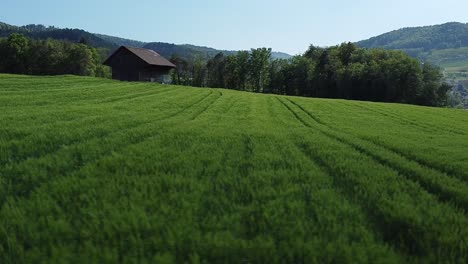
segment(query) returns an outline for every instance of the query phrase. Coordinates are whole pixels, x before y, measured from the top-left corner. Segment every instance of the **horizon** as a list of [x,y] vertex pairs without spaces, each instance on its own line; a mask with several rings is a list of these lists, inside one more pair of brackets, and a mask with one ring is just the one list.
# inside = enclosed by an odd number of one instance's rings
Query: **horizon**
[[[274,51],[295,55],[305,52],[310,45],[325,47],[337,45],[344,42],[355,42],[403,28],[436,25],[452,22],[467,23],[466,15],[461,11],[468,9],[468,3],[451,0],[446,1],[442,4],[436,1],[425,1],[424,5],[398,0],[391,3],[364,0],[354,4],[336,0],[331,3],[312,3],[302,0],[297,0],[286,2],[257,0],[253,3],[242,0],[235,3],[221,3],[211,0],[206,0],[196,4],[185,1],[174,3],[156,3],[146,0],[141,1],[138,6],[120,1],[93,3],[89,0],[85,0],[80,3],[51,0],[45,0],[40,3],[22,0],[4,4],[1,21],[5,23],[17,26],[32,24],[39,24],[61,28],[77,28],[90,32],[145,42],[161,42],[182,45],[193,45],[214,48],[220,50],[248,50],[252,48],[267,47]],[[395,10],[400,15],[400,19],[385,19],[395,15]],[[244,19],[240,20],[235,15],[243,11]],[[103,16],[104,12],[112,13],[112,16]],[[72,9],[76,16],[67,15]],[[35,11],[40,9],[44,10],[40,13]],[[284,15],[280,19],[276,19],[279,15]],[[325,26],[316,22],[325,22]],[[332,7],[334,4],[343,8]],[[172,15],[172,10],[178,15]],[[372,23],[367,23],[376,17]],[[169,26],[159,26],[165,23]],[[459,8],[453,9],[456,4]]]

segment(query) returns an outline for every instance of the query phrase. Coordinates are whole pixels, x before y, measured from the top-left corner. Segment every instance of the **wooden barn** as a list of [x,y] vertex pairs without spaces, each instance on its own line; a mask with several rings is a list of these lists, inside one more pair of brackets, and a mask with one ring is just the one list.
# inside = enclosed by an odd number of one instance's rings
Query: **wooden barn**
[[177,66],[175,65],[154,51],[148,49],[122,46],[116,50],[103,64],[112,67],[112,78],[117,80],[126,81],[143,81],[165,83],[170,82],[169,71]]

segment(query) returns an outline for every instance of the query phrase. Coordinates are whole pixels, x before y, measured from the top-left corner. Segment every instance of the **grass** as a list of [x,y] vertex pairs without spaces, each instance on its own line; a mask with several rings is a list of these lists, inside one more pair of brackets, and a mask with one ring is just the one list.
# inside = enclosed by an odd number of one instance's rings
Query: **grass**
[[464,110],[430,108],[407,105],[262,95],[235,91],[119,82],[101,79],[69,76],[59,77],[0,76],[0,263],[75,262],[205,263],[209,262],[296,263],[332,263],[341,262],[366,263],[441,262],[464,263],[468,260],[468,116]]
[[437,50],[433,50],[426,54],[425,53],[424,59],[431,62],[445,67],[466,66],[468,62],[468,47],[462,47],[458,48],[450,49]]
[[468,66],[461,66],[459,67],[447,67],[446,70],[447,72],[456,73],[468,73]]
[[461,48],[438,50],[433,50],[423,56],[423,59],[441,67],[444,69],[444,74],[447,79],[455,81],[460,81],[468,79],[468,47],[461,47]]

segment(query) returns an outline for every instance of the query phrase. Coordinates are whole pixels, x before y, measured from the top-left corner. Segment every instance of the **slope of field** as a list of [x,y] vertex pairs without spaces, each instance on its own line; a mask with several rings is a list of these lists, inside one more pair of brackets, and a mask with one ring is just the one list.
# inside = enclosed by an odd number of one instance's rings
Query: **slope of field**
[[468,256],[468,111],[430,108],[404,105],[263,95],[226,90],[193,88],[140,83],[129,83],[82,77],[39,77],[0,75],[0,263],[74,262],[223,263],[368,263],[439,262],[466,263]]

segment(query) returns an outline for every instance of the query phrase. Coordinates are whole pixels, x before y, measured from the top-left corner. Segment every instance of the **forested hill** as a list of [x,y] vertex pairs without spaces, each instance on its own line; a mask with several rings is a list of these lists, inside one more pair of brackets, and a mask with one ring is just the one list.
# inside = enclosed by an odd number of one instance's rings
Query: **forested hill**
[[[187,60],[193,60],[196,58],[208,59],[214,57],[221,52],[225,55],[233,55],[239,52],[238,51],[222,50],[218,50],[213,48],[198,46],[187,44],[178,45],[174,44],[159,42],[151,42],[153,43],[148,43],[143,47],[145,48],[154,50],[165,57],[169,58],[174,54],[178,55],[178,56]],[[291,55],[285,53],[279,52],[272,52],[271,54],[273,59],[288,59],[292,57]]]
[[68,28],[64,29],[53,27],[54,26],[47,27],[43,25],[34,25],[34,24],[23,26],[15,26],[0,22],[0,37],[7,37],[13,33],[20,33],[28,37],[35,39],[49,39],[63,40],[72,42],[76,43],[82,41],[86,41],[90,45],[97,48],[102,48],[107,49],[110,51],[116,49],[118,46],[114,43],[105,40],[97,36],[96,35],[80,29],[70,29]]
[[419,27],[410,27],[392,31],[357,43],[360,46],[370,48],[382,47],[388,49],[420,49],[424,50],[456,48],[468,46],[468,24],[452,22],[439,25]]
[[[7,37],[13,33],[20,33],[35,39],[48,39],[48,38],[73,42],[85,41],[90,45],[94,47],[106,50],[103,54],[108,55],[121,45],[137,47],[143,47],[154,50],[164,56],[170,58],[173,54],[177,54],[181,58],[188,60],[192,60],[196,58],[208,59],[213,57],[221,51],[226,55],[232,55],[239,51],[234,51],[218,50],[213,48],[196,46],[187,44],[179,45],[161,42],[156,42],[148,43],[140,41],[95,33],[91,33],[81,29],[64,29],[53,27],[47,27],[43,25],[37,25],[15,26],[0,22],[0,37]],[[272,58],[279,58],[286,59],[292,57],[288,54],[279,52],[272,52]]]
[[94,33],[94,35],[115,45],[120,46],[140,47],[140,48],[147,44],[146,43],[140,41],[128,39],[112,36],[102,34]]
[[[459,48],[468,47],[468,24],[453,22],[443,24],[420,27],[413,27],[405,28],[393,31],[365,40],[357,42],[358,46],[369,48],[379,48],[403,50],[411,56],[421,59],[431,61],[438,64],[444,64],[443,58],[435,58],[431,52],[441,50],[458,49],[458,51],[450,52],[449,59],[457,59],[461,60],[468,59],[468,55],[466,49]],[[438,59],[440,61],[433,61]]]

